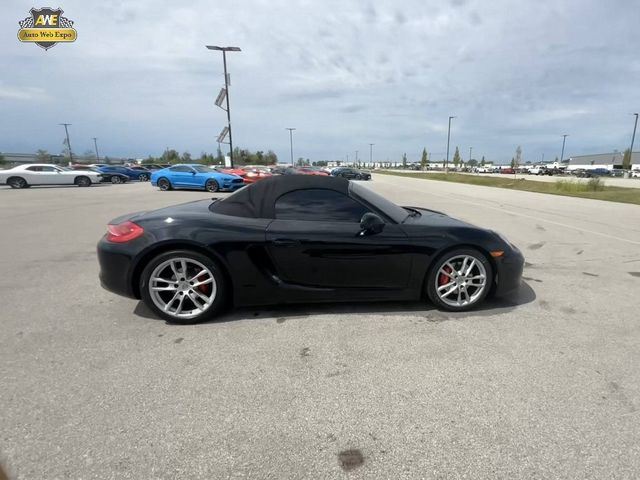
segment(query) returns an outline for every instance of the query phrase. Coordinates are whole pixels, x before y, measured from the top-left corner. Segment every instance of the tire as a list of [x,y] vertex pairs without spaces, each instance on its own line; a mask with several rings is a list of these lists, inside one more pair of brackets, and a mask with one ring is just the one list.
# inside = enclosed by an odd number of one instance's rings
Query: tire
[[211,179],[206,182],[205,186],[205,190],[209,192],[214,193],[219,191],[219,186],[216,180],[212,179]]
[[138,180],[141,182],[145,182],[149,180],[149,176],[146,174],[141,174],[140,176],[139,174]]
[[119,184],[123,183],[122,180],[122,178],[116,175],[115,175],[111,177],[111,183],[114,184]]
[[[459,248],[447,252],[438,258],[432,266],[427,276],[426,290],[429,298],[439,309],[450,311],[465,311],[473,309],[483,301],[491,290],[493,282],[493,269],[487,257],[479,251],[472,248]],[[467,268],[462,270],[465,265],[471,268],[470,272]],[[461,271],[468,271],[461,275]],[[484,276],[484,280],[480,276]]]
[[85,176],[79,176],[81,177],[76,177],[74,182],[76,186],[83,187],[87,187],[91,186],[91,179]]
[[362,176],[358,174],[358,175],[355,176],[355,180],[362,180]]
[[167,191],[172,190],[172,186],[169,180],[163,177],[158,180],[157,184],[160,190],[163,191]]
[[[219,313],[225,303],[227,288],[227,282],[220,266],[210,258],[197,252],[186,250],[175,250],[158,255],[148,263],[141,274],[139,285],[142,299],[147,307],[161,318],[171,323],[184,324],[193,324],[209,320]],[[186,265],[186,275],[182,275]],[[200,285],[193,285],[199,282],[205,282]]]
[[7,184],[12,188],[17,189],[27,188],[28,187],[28,183],[27,182],[24,178],[20,177],[12,177],[7,180]]

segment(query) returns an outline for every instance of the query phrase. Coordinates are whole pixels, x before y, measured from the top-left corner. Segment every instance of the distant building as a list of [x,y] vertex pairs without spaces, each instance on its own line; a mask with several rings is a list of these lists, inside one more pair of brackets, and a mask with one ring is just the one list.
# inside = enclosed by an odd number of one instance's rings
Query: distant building
[[[569,160],[568,170],[584,169],[605,168],[609,170],[616,169],[622,169],[623,161],[623,152],[612,152],[614,153],[609,153],[586,155],[570,157]],[[640,152],[632,152],[631,159],[632,169],[640,169]]]

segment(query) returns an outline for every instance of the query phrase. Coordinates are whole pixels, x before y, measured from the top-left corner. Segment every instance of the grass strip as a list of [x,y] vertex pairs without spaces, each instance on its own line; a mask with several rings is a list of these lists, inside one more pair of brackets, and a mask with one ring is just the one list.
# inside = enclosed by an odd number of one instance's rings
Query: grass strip
[[516,190],[584,198],[640,205],[640,189],[606,186],[606,180],[599,178],[593,178],[586,182],[579,182],[574,179],[560,179],[555,182],[545,182],[522,179],[506,178],[454,173],[412,173],[381,171],[375,171],[379,174],[390,175],[439,181],[444,181]]

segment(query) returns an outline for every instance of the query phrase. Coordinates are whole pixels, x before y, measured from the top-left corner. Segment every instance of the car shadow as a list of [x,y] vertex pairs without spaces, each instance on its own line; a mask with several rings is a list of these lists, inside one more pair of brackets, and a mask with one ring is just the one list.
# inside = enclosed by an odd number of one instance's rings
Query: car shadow
[[[528,283],[523,281],[519,290],[512,295],[500,298],[491,298],[474,310],[466,312],[449,312],[437,309],[432,303],[424,301],[394,302],[396,301],[381,302],[325,303],[229,308],[214,319],[205,323],[221,323],[254,319],[275,318],[280,324],[287,319],[302,318],[321,315],[352,314],[380,315],[382,316],[404,314],[413,315],[423,315],[431,321],[459,320],[471,317],[500,315],[508,313],[520,306],[533,302],[536,298],[536,293]],[[133,312],[137,316],[163,321],[154,314],[143,302],[139,300]]]

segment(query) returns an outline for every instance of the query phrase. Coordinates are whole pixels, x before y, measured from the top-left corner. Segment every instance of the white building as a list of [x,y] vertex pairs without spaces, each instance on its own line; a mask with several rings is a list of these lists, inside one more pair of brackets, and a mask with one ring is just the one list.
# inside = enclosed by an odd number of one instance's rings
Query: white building
[[[576,156],[569,158],[568,170],[585,169],[605,168],[609,170],[618,169],[622,169],[623,157],[623,152],[615,152],[611,153]],[[640,170],[640,152],[632,152],[631,159],[632,169]]]

